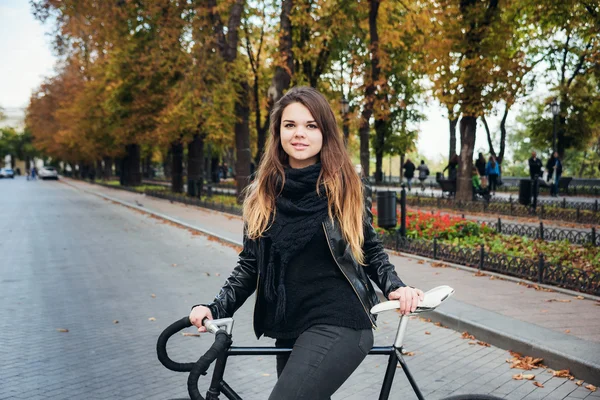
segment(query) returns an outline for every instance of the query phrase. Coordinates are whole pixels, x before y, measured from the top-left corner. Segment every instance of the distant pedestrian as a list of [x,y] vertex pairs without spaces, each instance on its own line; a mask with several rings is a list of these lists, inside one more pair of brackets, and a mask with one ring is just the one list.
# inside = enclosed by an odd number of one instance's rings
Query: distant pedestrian
[[419,174],[418,178],[420,182],[422,192],[423,191],[425,190],[425,181],[430,174],[430,172],[424,160],[423,161],[422,159],[420,164],[417,168],[419,172]]
[[37,168],[34,166],[31,170],[31,180],[36,180],[37,178]]
[[447,169],[448,171],[448,180],[452,180],[456,181],[457,177],[457,167],[458,169],[459,160],[458,155],[454,154],[450,160],[448,164],[444,169],[443,171],[444,173]]
[[500,174],[500,168],[495,156],[491,155],[488,162],[486,166],[486,174],[488,178],[490,194],[495,195],[497,184],[498,177]]
[[415,165],[414,164],[410,159],[407,159],[407,160],[403,166],[404,171],[404,177],[406,178],[407,182],[408,190],[410,191],[411,190],[411,186],[412,180],[414,177],[414,173],[416,169]]
[[488,183],[487,184],[486,173],[486,161],[484,155],[480,152],[478,156],[478,158],[475,163],[475,166],[479,175],[481,179],[481,186],[486,187]]
[[562,174],[563,168],[562,163],[557,152],[554,152],[552,156],[548,161],[546,165],[546,168],[548,175],[547,181],[551,184],[551,197],[558,197],[558,193],[559,191],[558,186],[559,180]]
[[537,153],[534,151],[532,151],[530,159],[528,160],[530,176],[531,180],[536,179],[542,176],[542,167],[543,169],[542,161],[538,158],[537,157]]

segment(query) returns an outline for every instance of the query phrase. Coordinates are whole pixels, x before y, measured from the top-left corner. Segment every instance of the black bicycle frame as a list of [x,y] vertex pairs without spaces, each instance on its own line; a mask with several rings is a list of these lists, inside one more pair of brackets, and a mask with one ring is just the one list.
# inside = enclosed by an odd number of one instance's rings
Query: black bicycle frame
[[[238,347],[232,346],[222,355],[217,358],[214,369],[210,387],[206,394],[206,400],[218,400],[220,394],[224,394],[229,400],[243,400],[223,379],[224,374],[227,361],[230,356],[252,356],[267,355],[290,354],[292,350],[291,348],[261,347]],[[423,396],[407,366],[400,349],[390,346],[386,346],[380,347],[376,346],[371,349],[369,355],[388,355],[388,362],[382,386],[380,393],[379,400],[388,400],[398,363],[400,363],[401,367],[419,400],[424,400]]]

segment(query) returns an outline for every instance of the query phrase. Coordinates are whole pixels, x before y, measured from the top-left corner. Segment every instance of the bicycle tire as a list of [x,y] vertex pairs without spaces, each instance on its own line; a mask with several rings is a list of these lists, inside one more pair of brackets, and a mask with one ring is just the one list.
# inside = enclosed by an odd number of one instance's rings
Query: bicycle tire
[[503,400],[505,399],[495,396],[491,395],[479,394],[461,394],[459,395],[455,395],[441,399],[442,400]]

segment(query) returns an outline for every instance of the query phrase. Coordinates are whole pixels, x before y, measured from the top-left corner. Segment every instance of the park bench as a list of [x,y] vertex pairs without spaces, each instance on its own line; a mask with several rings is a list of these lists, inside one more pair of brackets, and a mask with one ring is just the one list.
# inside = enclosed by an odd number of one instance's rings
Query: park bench
[[559,180],[558,184],[559,192],[569,194],[569,185],[573,179],[572,177],[560,177]]

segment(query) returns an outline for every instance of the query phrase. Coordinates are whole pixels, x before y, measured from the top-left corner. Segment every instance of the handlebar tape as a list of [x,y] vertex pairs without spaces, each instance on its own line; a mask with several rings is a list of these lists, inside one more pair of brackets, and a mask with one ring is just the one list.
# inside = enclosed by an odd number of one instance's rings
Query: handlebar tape
[[184,329],[192,326],[188,316],[187,316],[172,324],[163,331],[159,337],[157,343],[157,355],[160,362],[168,369],[177,372],[190,372],[195,364],[194,362],[184,363],[178,363],[169,358],[166,348],[166,345],[171,336]]
[[188,392],[192,400],[205,400],[200,393],[197,386],[200,375],[204,375],[210,366],[210,364],[224,352],[225,352],[232,342],[231,338],[232,337],[222,330],[216,332],[215,342],[211,347],[193,366],[189,375],[187,385],[188,383]]

